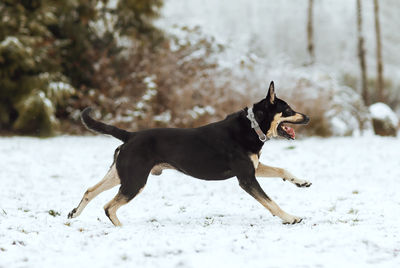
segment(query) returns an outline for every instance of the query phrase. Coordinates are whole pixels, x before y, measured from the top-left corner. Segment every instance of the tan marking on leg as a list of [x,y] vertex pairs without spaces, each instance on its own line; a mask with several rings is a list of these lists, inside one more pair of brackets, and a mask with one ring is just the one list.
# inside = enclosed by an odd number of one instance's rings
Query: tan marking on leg
[[311,186],[311,182],[309,182],[305,180],[299,179],[286,170],[281,168],[273,167],[265,165],[261,163],[259,163],[258,167],[256,170],[256,177],[279,177],[286,181],[287,180],[292,183],[299,187],[307,187]]
[[122,225],[118,218],[116,214],[116,211],[122,206],[128,203],[127,197],[123,196],[119,191],[116,196],[109,202],[104,206],[104,211],[105,209],[106,214],[114,225],[117,226],[122,226]]
[[162,171],[165,169],[175,169],[174,167],[167,163],[161,163],[157,165],[152,168],[151,173],[153,175],[161,175]]
[[[116,214],[117,210],[122,206],[126,204],[130,201],[123,195],[119,192],[118,192],[116,196],[109,202],[104,206],[104,211],[105,209],[106,214],[114,225],[117,226],[122,226],[122,225],[118,218]],[[135,196],[135,197],[141,193],[146,185],[144,185],[138,192]]]
[[257,154],[251,154],[250,157],[251,160],[255,169],[257,169],[259,164],[259,158]]
[[258,167],[256,170],[256,178],[257,176],[262,177],[278,177],[285,178],[286,171],[284,169],[270,166],[265,165],[261,163],[259,163]]
[[254,194],[255,199],[259,202],[266,208],[270,211],[273,216],[277,216],[282,219],[282,220],[284,224],[290,224],[299,223],[302,219],[298,217],[289,214],[282,210],[274,201],[270,199],[266,199],[261,196],[257,194]]
[[108,190],[117,185],[120,184],[120,179],[117,172],[115,164],[110,168],[110,169],[103,179],[98,183],[92,187],[88,188],[83,197],[77,208],[76,208],[67,216],[70,218],[74,218],[80,215],[83,210],[92,199],[102,192]]

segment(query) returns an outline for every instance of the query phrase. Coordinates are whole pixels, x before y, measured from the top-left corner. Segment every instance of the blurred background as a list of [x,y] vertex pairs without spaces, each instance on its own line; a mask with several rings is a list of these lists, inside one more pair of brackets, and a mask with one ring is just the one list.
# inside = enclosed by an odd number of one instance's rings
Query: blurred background
[[303,136],[339,136],[358,135],[368,131],[383,135],[396,136],[399,127],[400,101],[400,0],[299,0],[295,1],[251,0],[71,0],[67,1],[35,0],[0,0],[0,135],[22,135],[49,136],[61,134],[81,134],[86,132],[79,121],[80,110],[91,105],[96,112],[95,116],[117,126],[132,130],[154,127],[192,127],[222,119],[228,114],[245,107],[265,96],[269,82],[274,79],[278,97],[285,99],[293,108],[310,116],[312,120],[308,126],[297,129]]

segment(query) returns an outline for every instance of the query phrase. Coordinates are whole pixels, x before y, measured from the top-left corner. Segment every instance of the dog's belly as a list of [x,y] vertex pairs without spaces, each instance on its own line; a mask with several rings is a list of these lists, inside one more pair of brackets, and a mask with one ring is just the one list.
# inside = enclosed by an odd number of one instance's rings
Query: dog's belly
[[[168,168],[172,168],[192,177],[204,180],[223,180],[228,179],[235,176],[232,170],[225,163],[205,161],[196,161],[189,159],[184,160],[186,161],[178,162],[172,162],[168,163]],[[166,163],[161,164],[165,165]]]
[[178,170],[187,175],[203,180],[223,180],[228,179],[234,176],[233,172],[231,170],[227,169],[223,170],[219,169],[211,169],[207,168],[201,169],[195,168],[197,169],[190,168],[185,170],[183,169],[178,169]]

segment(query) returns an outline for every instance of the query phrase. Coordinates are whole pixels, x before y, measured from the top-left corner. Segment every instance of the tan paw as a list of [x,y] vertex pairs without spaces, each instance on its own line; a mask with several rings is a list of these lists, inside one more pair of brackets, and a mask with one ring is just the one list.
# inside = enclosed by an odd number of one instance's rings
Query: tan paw
[[285,224],[293,224],[300,223],[302,220],[302,218],[294,216],[291,216],[286,219],[284,219],[282,223]]
[[287,180],[294,184],[298,187],[309,187],[313,184],[311,182],[304,180],[298,179],[294,177],[293,178],[289,178],[289,179],[284,178],[283,180]]
[[313,184],[311,182],[303,180],[296,180],[298,181],[294,184],[298,187],[309,187]]

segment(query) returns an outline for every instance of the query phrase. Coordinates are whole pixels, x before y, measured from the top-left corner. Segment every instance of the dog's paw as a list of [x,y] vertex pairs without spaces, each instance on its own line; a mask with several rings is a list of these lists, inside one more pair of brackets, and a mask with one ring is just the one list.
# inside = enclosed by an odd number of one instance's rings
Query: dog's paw
[[284,219],[282,223],[285,224],[293,224],[300,223],[303,219],[299,217],[293,216],[289,217],[288,219]]
[[300,181],[295,182],[295,185],[298,187],[309,187],[313,184],[310,182],[306,181],[302,181],[298,180]]
[[76,211],[77,211],[75,207],[68,215],[68,219],[74,218],[78,215],[76,215]]
[[311,182],[304,180],[298,179],[295,177],[291,177],[293,178],[283,178],[284,181],[287,180],[289,181],[298,187],[309,187],[313,184]]

